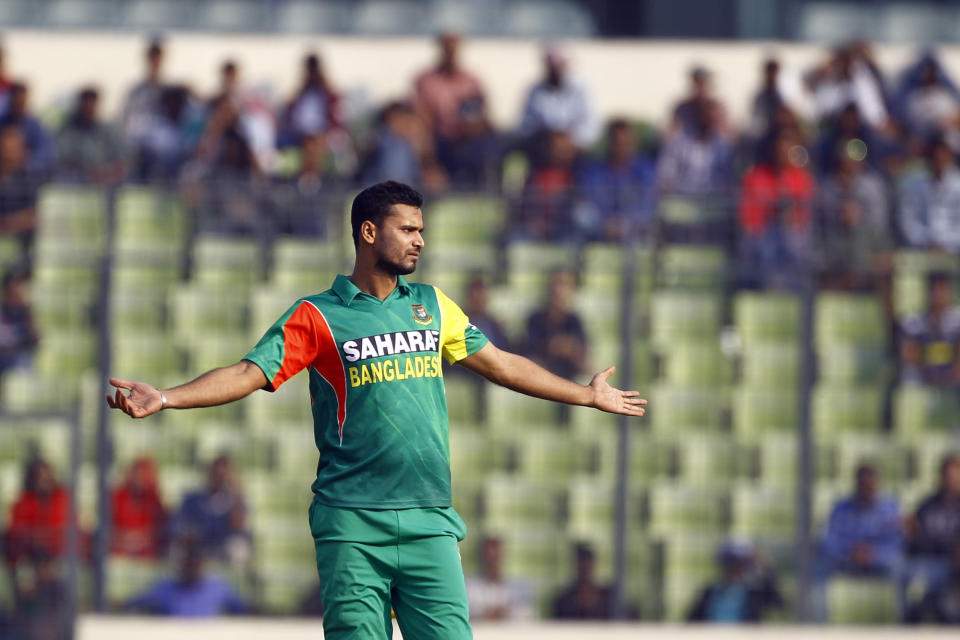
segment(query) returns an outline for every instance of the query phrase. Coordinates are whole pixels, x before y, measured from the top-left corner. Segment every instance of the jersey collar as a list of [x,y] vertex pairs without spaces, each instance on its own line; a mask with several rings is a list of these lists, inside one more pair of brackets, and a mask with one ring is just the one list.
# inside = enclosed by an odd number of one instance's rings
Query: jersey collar
[[[342,274],[338,274],[333,284],[332,289],[336,295],[340,298],[345,306],[349,306],[356,297],[363,293],[356,285],[351,282],[348,276]],[[398,289],[401,294],[406,295],[410,293],[411,288],[403,276],[397,275],[397,287],[395,293]],[[393,291],[388,298],[394,294]]]

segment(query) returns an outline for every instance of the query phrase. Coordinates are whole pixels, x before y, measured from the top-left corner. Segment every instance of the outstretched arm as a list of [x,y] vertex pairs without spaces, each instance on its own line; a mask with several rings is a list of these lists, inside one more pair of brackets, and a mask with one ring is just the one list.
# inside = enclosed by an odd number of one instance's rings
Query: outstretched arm
[[[224,404],[240,399],[261,388],[267,383],[266,376],[258,366],[247,360],[242,360],[234,365],[212,370],[190,382],[170,389],[163,392],[167,400],[166,408],[177,408],[182,409],[213,406]],[[117,389],[115,395],[108,395],[106,399],[110,407],[119,409],[135,418],[142,418],[162,410],[161,390],[145,383],[128,381],[112,378],[108,382]],[[129,395],[122,392],[128,389]]]
[[610,386],[607,381],[616,368],[612,367],[595,375],[588,386],[583,386],[555,375],[526,358],[496,348],[491,342],[477,352],[459,361],[463,366],[497,384],[531,396],[569,404],[593,407],[607,412],[638,416],[644,416],[647,400],[639,398],[639,391],[623,391]]

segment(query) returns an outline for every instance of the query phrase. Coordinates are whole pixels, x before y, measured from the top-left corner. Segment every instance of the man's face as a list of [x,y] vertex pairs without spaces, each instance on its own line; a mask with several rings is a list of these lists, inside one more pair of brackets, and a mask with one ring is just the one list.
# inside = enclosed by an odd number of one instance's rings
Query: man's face
[[23,136],[18,129],[11,127],[0,133],[0,164],[12,169],[18,169],[22,167],[24,163],[26,155],[26,148]]
[[482,560],[485,572],[489,575],[499,575],[502,553],[502,545],[499,539],[492,538],[484,541],[482,548]]
[[211,465],[209,475],[210,486],[215,490],[226,488],[229,484],[231,476],[231,466],[229,460],[225,458],[220,458]]
[[439,42],[441,54],[441,64],[447,68],[453,68],[456,66],[459,47],[459,38],[455,35],[448,34],[441,37]]
[[864,469],[857,473],[857,481],[856,492],[859,499],[865,502],[872,502],[876,496],[878,488],[878,481],[876,472],[872,469]]
[[391,211],[376,228],[374,246],[377,257],[377,267],[392,275],[406,275],[414,272],[421,252],[424,246],[422,212],[418,207],[402,204],[396,204],[391,206]]
[[945,465],[942,478],[943,487],[950,493],[956,495],[960,495],[960,459],[955,459]]
[[948,308],[952,306],[953,298],[953,294],[952,283],[947,279],[936,279],[930,289],[929,302],[931,309],[940,310]]
[[633,154],[635,150],[635,143],[632,130],[628,127],[618,127],[611,130],[609,143],[610,145],[611,155],[615,158],[630,158]]

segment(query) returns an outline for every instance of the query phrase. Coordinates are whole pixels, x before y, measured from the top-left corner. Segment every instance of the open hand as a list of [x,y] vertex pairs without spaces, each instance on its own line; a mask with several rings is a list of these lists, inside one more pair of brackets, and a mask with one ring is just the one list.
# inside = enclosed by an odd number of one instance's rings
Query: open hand
[[614,366],[598,373],[593,377],[589,386],[593,391],[593,407],[607,412],[635,416],[644,416],[647,400],[640,398],[638,391],[624,391],[613,387],[608,384],[607,379],[616,371]]
[[[106,398],[108,404],[111,408],[118,409],[134,418],[143,418],[161,410],[162,406],[161,393],[159,389],[145,383],[127,381],[114,378],[110,378],[109,383],[116,388],[116,393],[112,396],[108,394]],[[131,391],[128,396],[123,390]]]

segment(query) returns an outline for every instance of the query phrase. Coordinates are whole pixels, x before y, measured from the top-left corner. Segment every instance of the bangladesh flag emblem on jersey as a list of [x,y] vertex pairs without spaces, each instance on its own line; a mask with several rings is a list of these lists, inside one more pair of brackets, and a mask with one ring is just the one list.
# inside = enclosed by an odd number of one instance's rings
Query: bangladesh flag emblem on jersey
[[414,315],[414,321],[420,324],[425,325],[431,324],[433,320],[432,316],[429,315],[423,305],[415,304],[412,308]]

